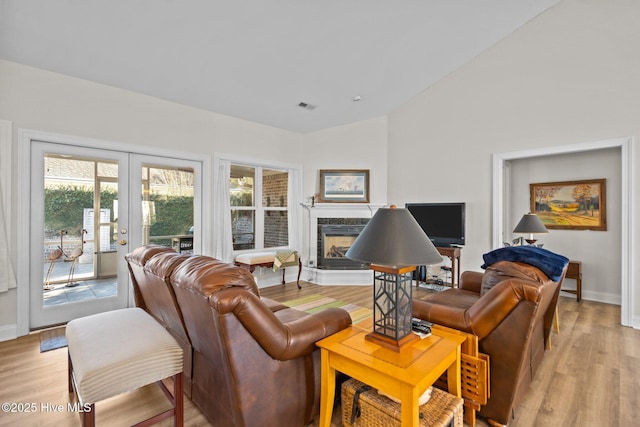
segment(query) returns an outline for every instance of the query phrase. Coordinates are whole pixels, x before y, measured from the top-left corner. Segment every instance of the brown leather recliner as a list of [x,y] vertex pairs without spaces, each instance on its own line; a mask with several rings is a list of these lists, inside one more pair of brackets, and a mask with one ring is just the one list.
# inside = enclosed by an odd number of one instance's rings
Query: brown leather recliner
[[525,395],[536,371],[542,360],[549,337],[561,284],[566,272],[566,264],[558,280],[554,281],[536,267],[521,262],[499,261],[487,267],[486,272],[463,272],[458,289],[449,289],[430,296],[425,300],[413,299],[413,315],[419,318],[473,334],[478,337],[480,351],[490,356],[490,397],[479,413],[493,424],[507,425],[518,404]]
[[192,256],[180,264],[173,272],[170,278],[193,348],[192,400],[215,426],[302,426],[308,424],[319,412],[320,367],[319,351],[314,342],[345,328],[351,324],[349,313],[341,309],[328,309],[312,315],[261,298],[252,275],[244,269],[204,256]]

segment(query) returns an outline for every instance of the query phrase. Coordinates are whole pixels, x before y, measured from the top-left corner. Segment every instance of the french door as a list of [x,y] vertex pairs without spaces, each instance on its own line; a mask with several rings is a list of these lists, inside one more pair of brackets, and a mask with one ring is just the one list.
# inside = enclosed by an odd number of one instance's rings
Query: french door
[[139,245],[151,243],[174,247],[178,250],[200,251],[201,167],[200,162],[58,143],[31,141],[31,151],[29,265],[29,328],[34,329],[63,323],[78,317],[132,305],[128,271],[124,256]]

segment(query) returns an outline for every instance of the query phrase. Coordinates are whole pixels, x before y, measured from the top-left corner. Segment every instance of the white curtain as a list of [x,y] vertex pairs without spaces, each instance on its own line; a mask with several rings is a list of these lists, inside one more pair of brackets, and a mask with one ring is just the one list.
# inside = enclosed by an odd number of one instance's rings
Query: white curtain
[[290,215],[288,227],[289,244],[291,248],[301,253],[302,247],[302,214],[301,216],[302,190],[301,173],[300,169],[293,168],[289,168],[288,173],[288,197],[289,215]]
[[[12,266],[10,257],[8,235],[7,230],[8,224],[6,223],[4,201],[3,203],[4,197],[2,189],[2,182],[0,181],[0,293],[16,287],[15,273]],[[0,175],[0,180],[3,178]]]
[[233,262],[233,247],[232,230],[230,206],[230,193],[229,189],[230,171],[231,161],[220,158],[218,165],[215,178],[214,205],[214,257],[222,261],[230,263]]

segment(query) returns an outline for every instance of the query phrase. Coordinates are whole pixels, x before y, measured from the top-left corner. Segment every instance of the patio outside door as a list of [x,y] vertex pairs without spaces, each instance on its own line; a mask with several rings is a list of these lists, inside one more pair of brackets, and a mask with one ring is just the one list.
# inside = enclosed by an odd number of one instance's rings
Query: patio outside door
[[32,142],[31,161],[30,309],[30,330],[63,323],[75,318],[91,314],[126,307],[132,304],[128,270],[123,256],[139,245],[153,243],[171,246],[182,244],[182,250],[193,250],[195,224],[194,206],[200,202],[194,191],[199,163],[129,153],[44,142]]

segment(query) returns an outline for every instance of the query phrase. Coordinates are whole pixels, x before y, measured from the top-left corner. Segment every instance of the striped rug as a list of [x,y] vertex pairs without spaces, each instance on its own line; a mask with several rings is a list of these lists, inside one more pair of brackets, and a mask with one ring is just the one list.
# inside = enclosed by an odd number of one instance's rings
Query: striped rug
[[354,324],[366,319],[372,316],[372,310],[353,304],[348,303],[318,294],[314,294],[308,296],[284,302],[284,304],[292,308],[309,313],[313,313],[321,311],[327,308],[336,307],[348,311]]

